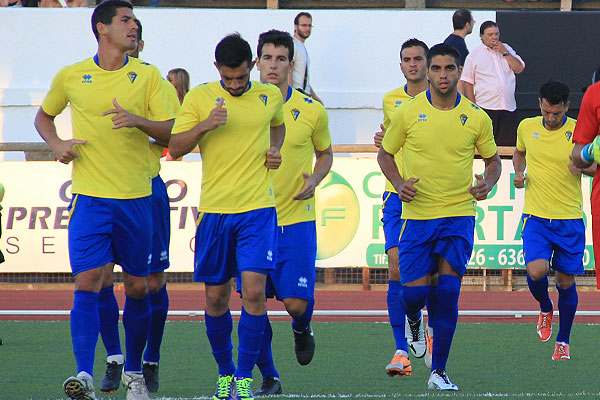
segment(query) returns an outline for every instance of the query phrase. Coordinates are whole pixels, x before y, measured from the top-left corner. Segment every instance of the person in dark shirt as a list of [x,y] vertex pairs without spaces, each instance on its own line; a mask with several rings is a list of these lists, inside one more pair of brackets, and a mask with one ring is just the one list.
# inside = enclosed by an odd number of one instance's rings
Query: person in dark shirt
[[459,9],[454,13],[452,18],[454,31],[444,40],[444,43],[455,47],[459,51],[460,57],[460,67],[464,66],[465,59],[469,52],[465,42],[465,37],[472,32],[475,22],[470,11],[466,9]]

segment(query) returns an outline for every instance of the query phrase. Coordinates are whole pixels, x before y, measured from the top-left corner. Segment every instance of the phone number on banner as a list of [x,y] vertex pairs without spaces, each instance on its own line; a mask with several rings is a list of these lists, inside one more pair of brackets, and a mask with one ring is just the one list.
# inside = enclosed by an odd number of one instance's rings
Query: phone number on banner
[[[469,263],[469,267],[502,268],[525,268],[525,263],[522,245],[475,245]],[[586,246],[584,251],[583,262],[585,269],[593,269],[595,265],[593,257],[593,253],[592,246]]]

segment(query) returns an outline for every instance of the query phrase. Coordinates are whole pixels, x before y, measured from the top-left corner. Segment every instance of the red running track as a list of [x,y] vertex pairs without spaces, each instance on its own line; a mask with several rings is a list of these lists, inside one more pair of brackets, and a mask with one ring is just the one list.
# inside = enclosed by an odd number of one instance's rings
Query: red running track
[[[73,295],[72,290],[0,290],[0,310],[71,310]],[[538,305],[528,291],[496,292],[462,291],[459,301],[459,310],[539,310]],[[315,294],[315,310],[387,310],[386,291],[332,291],[318,290]],[[170,310],[188,310],[203,311],[205,306],[204,290],[185,289],[169,290]],[[459,320],[463,322],[536,322],[537,316],[525,316],[521,318],[485,316],[461,316]],[[579,293],[579,310],[591,311],[600,310],[600,291],[584,291]],[[387,321],[387,317],[349,316],[314,316],[315,321]],[[68,315],[60,316],[28,316],[0,315],[0,320],[68,320]],[[241,308],[241,301],[238,294],[234,293],[231,298],[231,309],[238,312]],[[600,317],[577,316],[575,322],[600,323]],[[284,310],[282,303],[271,299],[268,303],[269,310]],[[203,320],[202,313],[195,317],[187,316],[183,317],[175,316],[169,317],[170,320]],[[117,299],[122,310],[124,302],[124,290],[116,290]],[[554,291],[549,294],[557,307],[558,293]],[[273,320],[284,320],[288,317],[272,317]]]

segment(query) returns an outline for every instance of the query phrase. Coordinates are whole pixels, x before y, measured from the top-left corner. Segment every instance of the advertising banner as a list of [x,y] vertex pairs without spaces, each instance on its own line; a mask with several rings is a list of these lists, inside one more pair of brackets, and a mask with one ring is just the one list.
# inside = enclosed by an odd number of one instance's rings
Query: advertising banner
[[[0,272],[70,272],[68,253],[68,209],[71,198],[70,166],[51,162],[0,162],[0,181],[7,189],[2,205],[2,235],[0,247],[7,261],[0,265]],[[316,207],[318,240],[317,267],[367,266],[376,267],[387,266],[381,217],[382,196],[385,180],[374,158],[335,157],[331,173],[325,178],[316,191]],[[503,174],[487,200],[478,203],[475,230],[475,246],[470,263],[470,267],[502,268],[524,267],[520,235],[524,191],[513,187],[512,182],[513,167],[511,161],[503,159]],[[201,162],[165,162],[161,171],[171,202],[171,221],[170,272],[192,272],[195,223],[199,203],[201,175]],[[591,243],[591,221],[589,201],[592,179],[584,176],[582,182],[586,227],[586,250],[583,261],[586,269],[592,269],[594,265]],[[474,160],[474,174],[483,172],[483,161]]]

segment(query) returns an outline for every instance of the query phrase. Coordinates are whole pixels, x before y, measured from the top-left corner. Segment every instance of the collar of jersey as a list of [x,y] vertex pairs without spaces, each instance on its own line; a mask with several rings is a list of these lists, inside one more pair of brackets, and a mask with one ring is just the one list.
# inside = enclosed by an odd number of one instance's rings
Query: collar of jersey
[[[94,61],[96,65],[100,68],[99,61],[97,53],[93,58]],[[129,60],[129,57],[126,53],[126,60],[122,67],[118,68],[120,69],[124,67],[124,66],[128,64]]]
[[[431,97],[430,90],[429,88],[426,92],[426,96],[428,100],[429,103],[433,106],[432,102],[431,101]],[[459,104],[461,100],[461,95],[458,91],[457,94],[457,98],[456,103],[454,107],[457,107]]]
[[[563,119],[563,121],[561,125],[561,129],[563,125],[564,126],[567,121],[567,116],[565,115]],[[542,116],[542,124],[544,128],[546,128],[545,124],[545,120]]]
[[284,103],[288,101],[291,98],[293,90],[291,86],[288,86],[288,89],[286,98],[284,102]]

